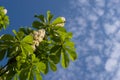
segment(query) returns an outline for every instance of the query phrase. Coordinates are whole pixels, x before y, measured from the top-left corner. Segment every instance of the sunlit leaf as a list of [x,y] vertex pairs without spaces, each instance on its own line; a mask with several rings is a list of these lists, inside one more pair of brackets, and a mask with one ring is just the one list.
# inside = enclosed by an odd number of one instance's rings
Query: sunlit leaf
[[50,11],[47,11],[47,19],[49,23],[50,23],[53,17],[53,16]]
[[29,43],[27,44],[32,44],[33,42],[33,37],[31,35],[27,35],[27,36],[23,38],[22,42]]
[[45,63],[41,62],[39,62],[38,65],[39,70],[43,73],[45,73],[46,67]]
[[61,23],[64,23],[64,19],[63,21],[61,17],[59,17],[55,19],[52,23],[54,25]]

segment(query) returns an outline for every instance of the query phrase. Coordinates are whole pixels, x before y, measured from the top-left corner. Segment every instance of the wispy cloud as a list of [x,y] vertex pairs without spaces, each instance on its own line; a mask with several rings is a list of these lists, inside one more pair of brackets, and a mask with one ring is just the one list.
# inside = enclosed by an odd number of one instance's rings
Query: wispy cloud
[[70,12],[66,12],[68,17],[68,23],[66,24],[68,31],[72,31],[74,35],[74,39],[73,40],[75,41],[78,54],[79,57],[78,58],[75,62],[76,63],[71,63],[69,68],[65,70],[60,68],[60,70],[54,74],[53,72],[53,75],[57,74],[56,78],[54,79],[52,78],[51,80],[95,80],[120,80],[120,8],[119,10],[120,4],[120,0],[76,0],[75,1],[71,0],[70,3]]

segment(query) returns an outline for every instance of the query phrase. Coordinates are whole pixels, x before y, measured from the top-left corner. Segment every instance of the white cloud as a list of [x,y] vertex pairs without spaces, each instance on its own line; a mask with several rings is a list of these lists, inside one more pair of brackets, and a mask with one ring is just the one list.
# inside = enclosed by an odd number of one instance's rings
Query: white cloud
[[110,71],[108,72],[114,71],[117,65],[117,60],[112,58],[111,58],[109,59],[108,59],[105,65],[105,66],[106,71]]
[[119,54],[120,50],[120,43],[116,42],[115,41],[111,52],[110,58],[111,57],[112,58],[119,59],[120,57],[120,52]]
[[88,18],[90,21],[95,21],[93,22],[97,21],[98,17],[98,16],[95,15],[97,14],[90,14],[89,13]]
[[96,14],[100,16],[102,16],[104,13],[104,9],[98,7],[94,7],[96,8],[93,8],[93,12],[94,10]]
[[117,29],[116,25],[108,23],[105,23],[104,26],[105,31],[107,35],[111,35],[115,33]]

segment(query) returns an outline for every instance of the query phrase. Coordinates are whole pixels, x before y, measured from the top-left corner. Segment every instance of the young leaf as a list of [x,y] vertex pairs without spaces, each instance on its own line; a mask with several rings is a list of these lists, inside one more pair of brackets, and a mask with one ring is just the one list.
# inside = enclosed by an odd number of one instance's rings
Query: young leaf
[[51,11],[47,11],[47,19],[48,23],[50,23],[53,17],[53,15],[49,12]]
[[65,20],[62,19],[62,17],[59,17],[55,19],[52,23],[52,25],[55,25],[61,23],[65,23]]
[[29,43],[27,44],[32,44],[33,42],[33,37],[31,35],[27,35],[27,36],[23,38],[22,42]]
[[33,53],[33,49],[31,45],[23,43],[21,43],[22,50],[23,54],[27,53],[28,54],[32,54]]

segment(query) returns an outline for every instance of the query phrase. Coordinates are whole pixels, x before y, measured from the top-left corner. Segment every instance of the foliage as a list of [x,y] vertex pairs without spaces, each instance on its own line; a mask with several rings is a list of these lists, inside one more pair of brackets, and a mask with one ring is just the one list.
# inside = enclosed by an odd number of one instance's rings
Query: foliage
[[6,29],[6,28],[9,23],[9,19],[7,15],[6,16],[7,11],[4,7],[0,7],[0,31],[2,28]]
[[[42,80],[42,78],[41,74],[47,74],[49,70],[50,69],[54,71],[58,70],[56,65],[60,62],[63,68],[67,68],[69,65],[70,60],[74,61],[77,57],[77,55],[75,51],[74,43],[75,42],[71,41],[72,37],[72,33],[71,32],[67,32],[63,24],[65,24],[65,18],[61,17],[59,17],[53,20],[53,14],[50,13],[50,11],[47,12],[47,18],[44,17],[44,15],[36,15],[34,16],[38,19],[32,23],[32,28],[20,28],[19,31],[13,30],[14,35],[7,34],[3,34],[0,38],[0,61],[6,56],[8,59],[8,61],[6,65],[1,67],[0,70],[0,75],[2,79],[9,80],[34,80],[34,79],[38,80]],[[6,24],[4,24],[0,26],[6,26]],[[6,16],[5,14],[4,16]]]

